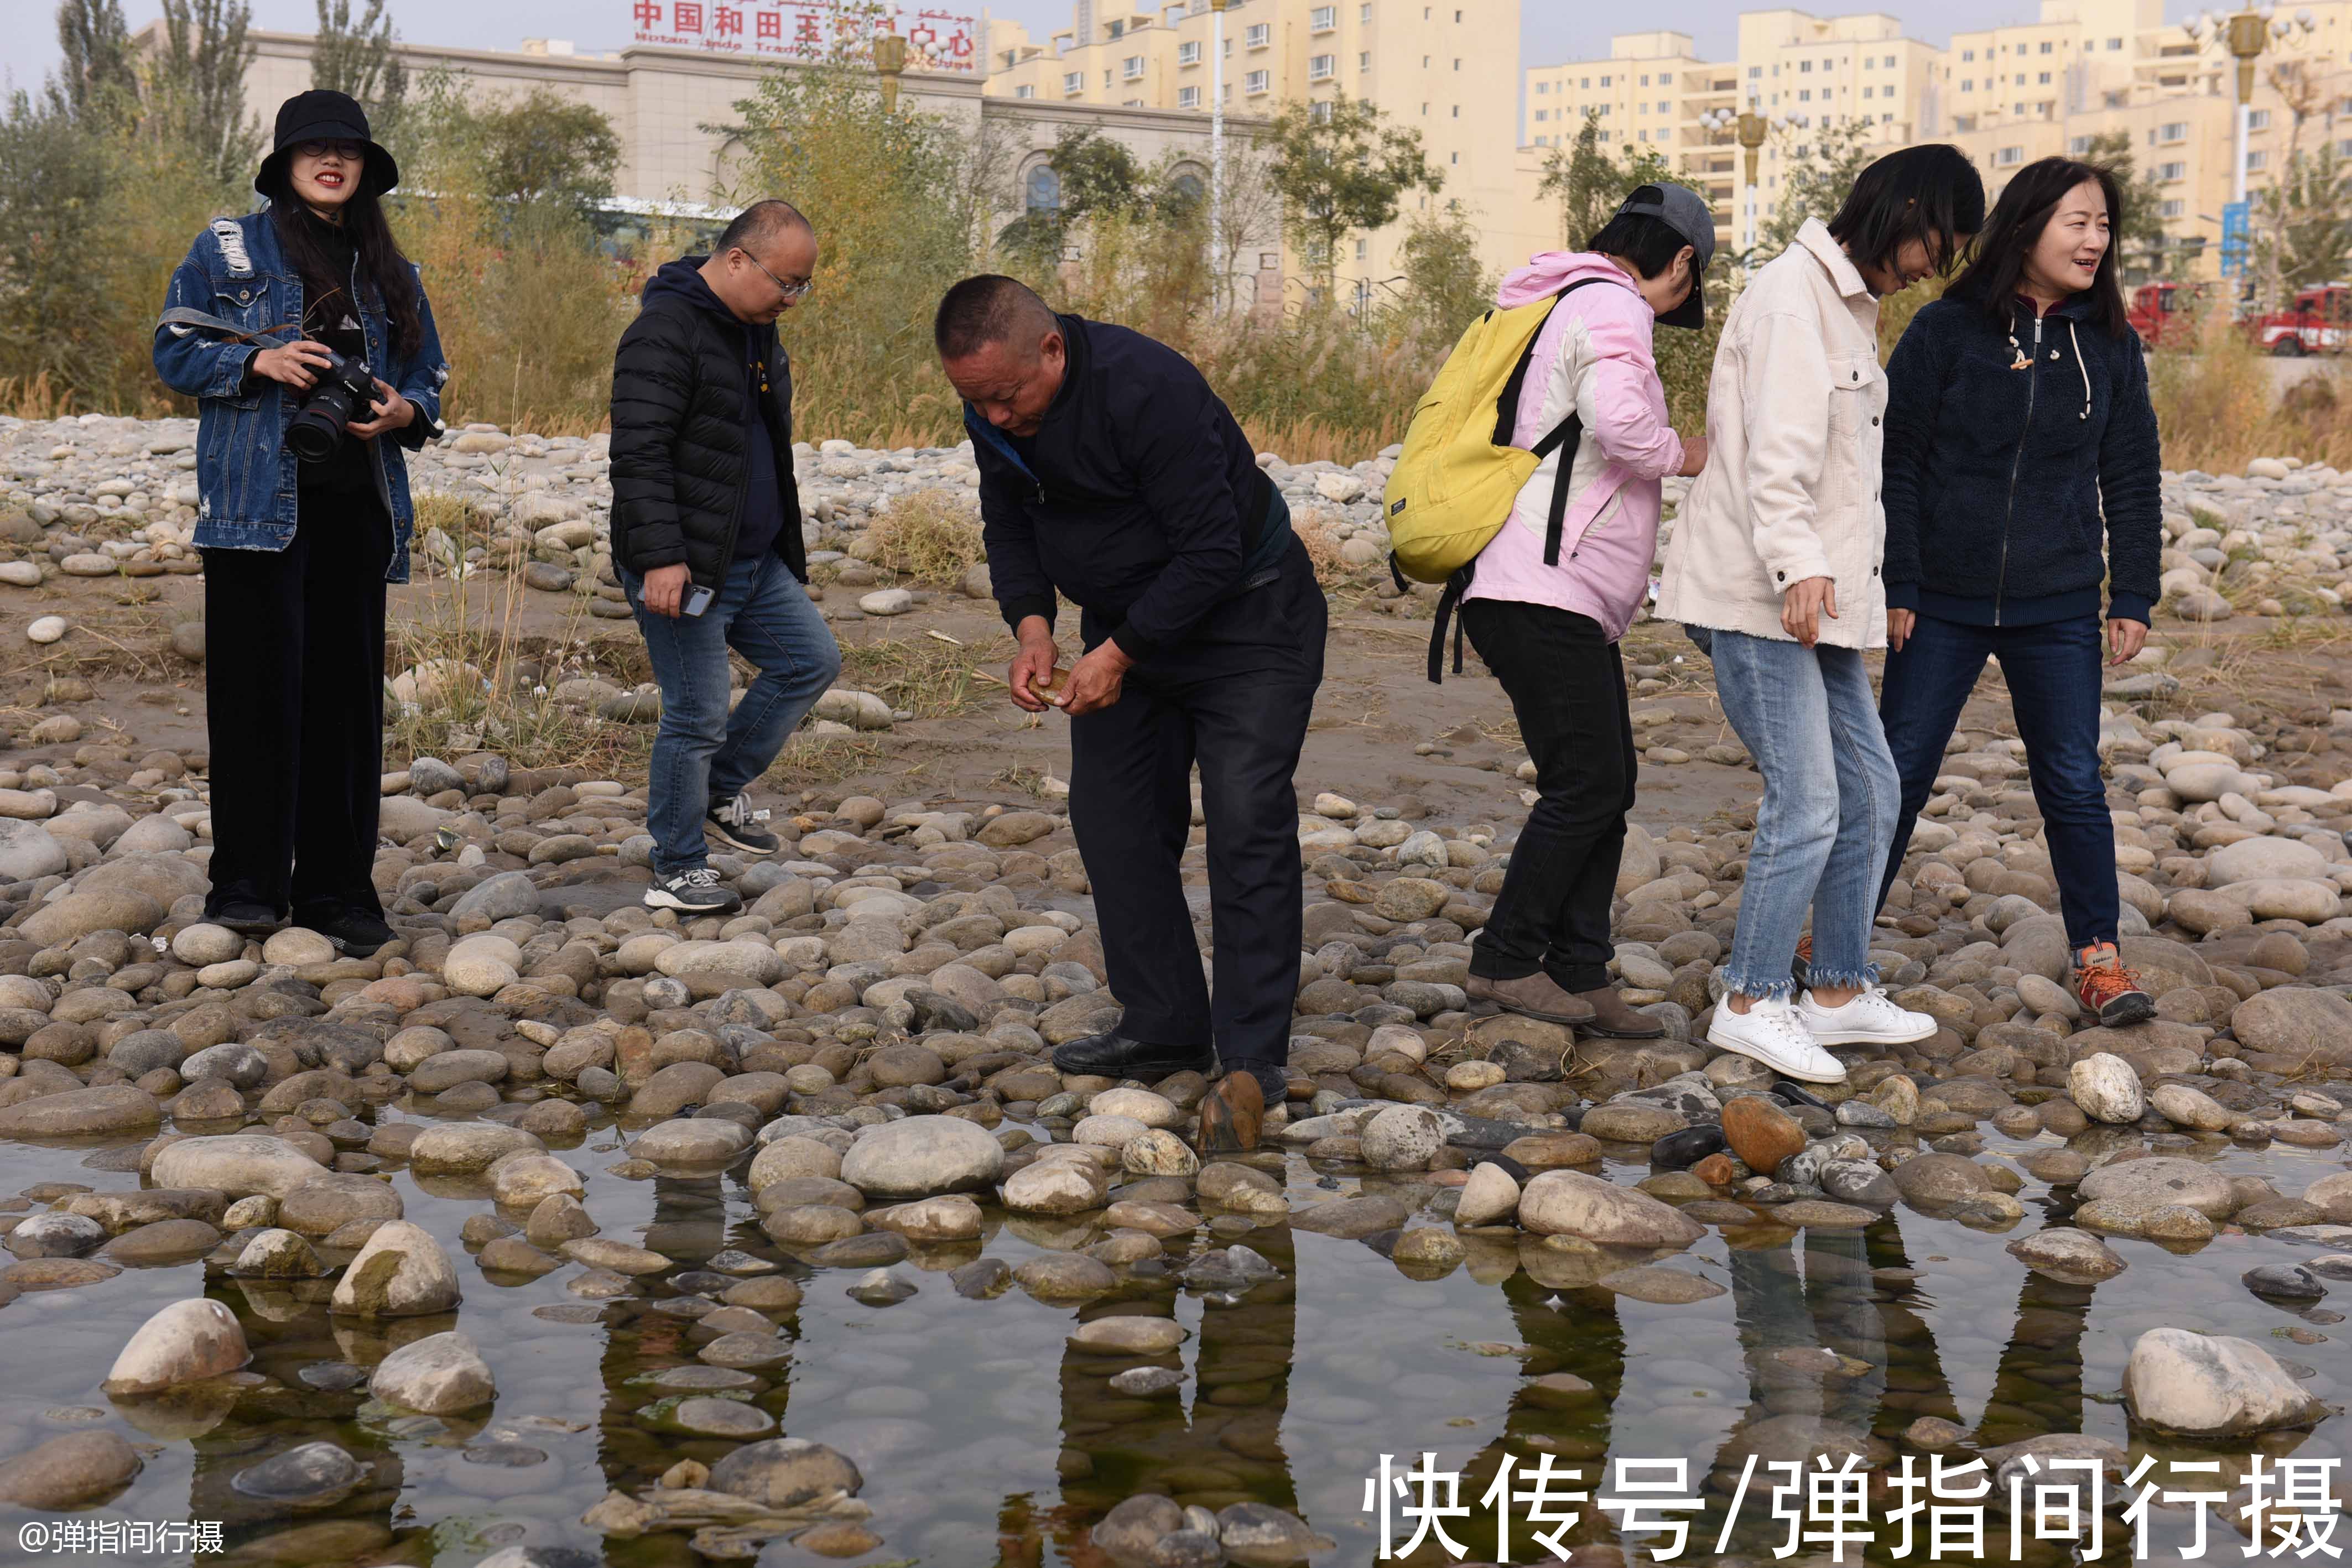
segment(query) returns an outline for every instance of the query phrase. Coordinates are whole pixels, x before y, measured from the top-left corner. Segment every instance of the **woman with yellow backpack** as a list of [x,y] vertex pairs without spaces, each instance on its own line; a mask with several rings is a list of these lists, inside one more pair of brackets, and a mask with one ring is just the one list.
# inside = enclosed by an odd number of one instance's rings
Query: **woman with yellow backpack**
[[1581,251],[1543,253],[1505,278],[1491,321],[1527,305],[1546,308],[1500,414],[1512,427],[1490,432],[1497,444],[1536,455],[1502,523],[1453,589],[1468,637],[1507,693],[1538,775],[1538,798],[1511,854],[1504,886],[1472,949],[1468,996],[1514,1012],[1617,1038],[1657,1038],[1664,1026],[1625,1004],[1610,983],[1612,903],[1637,770],[1619,643],[1647,591],[1659,527],[1663,476],[1696,474],[1706,465],[1706,438],[1681,439],[1672,428],[1652,350],[1653,322],[1696,329],[1703,319],[1703,274],[1714,249],[1714,220],[1704,200],[1680,185],[1638,187]]

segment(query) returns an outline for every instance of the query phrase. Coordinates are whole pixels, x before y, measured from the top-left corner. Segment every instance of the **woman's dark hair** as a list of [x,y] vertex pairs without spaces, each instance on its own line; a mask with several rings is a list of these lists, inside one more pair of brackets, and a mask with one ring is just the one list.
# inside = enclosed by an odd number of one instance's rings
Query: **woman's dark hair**
[[1863,171],[1827,227],[1858,267],[1890,271],[1904,243],[1916,239],[1924,243],[1939,273],[1948,274],[1967,241],[1982,225],[1986,210],[1982,179],[1965,153],[1949,144],[1927,143],[1902,149],[1878,159]]
[[[1582,247],[1586,251],[1622,257],[1632,264],[1644,279],[1654,278],[1670,267],[1677,256],[1692,243],[1662,219],[1649,214],[1618,214],[1612,216]],[[1705,266],[1693,251],[1692,287],[1699,287]],[[1648,193],[1655,197],[1657,186],[1643,186],[1630,194],[1627,200]]]
[[[373,285],[385,306],[394,352],[412,352],[424,338],[415,272],[394,239],[377,194],[362,183],[341,210],[343,228],[355,246],[361,279]],[[284,250],[304,281],[306,294],[313,302],[347,288],[350,283],[329,259],[320,231],[325,225],[292,191],[283,185],[270,193],[270,214]]]
[[2094,326],[2118,340],[2131,331],[2119,278],[2117,256],[2123,235],[2120,192],[2113,172],[2105,167],[2060,157],[2048,157],[2026,166],[2010,180],[1969,250],[1966,267],[1946,292],[1951,297],[1968,300],[2004,325],[2011,320],[2030,256],[2066,194],[2085,183],[2095,183],[2103,193],[2109,219],[2109,241],[2088,288]]

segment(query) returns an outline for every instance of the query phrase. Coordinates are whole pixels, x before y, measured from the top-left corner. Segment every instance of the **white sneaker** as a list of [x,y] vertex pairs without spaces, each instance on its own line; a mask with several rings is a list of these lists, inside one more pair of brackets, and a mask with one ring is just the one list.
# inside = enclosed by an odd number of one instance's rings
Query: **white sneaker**
[[1792,1003],[1785,999],[1758,999],[1745,1014],[1733,1011],[1727,997],[1716,1006],[1707,1036],[1709,1045],[1757,1060],[1790,1078],[1811,1082],[1833,1083],[1844,1081],[1845,1070],[1815,1040]]
[[1796,1014],[1815,1040],[1822,1044],[1903,1044],[1927,1040],[1935,1034],[1939,1025],[1933,1016],[1903,1009],[1887,997],[1883,988],[1873,986],[1839,1007],[1828,1007],[1816,1001],[1811,989],[1804,992],[1796,1005]]

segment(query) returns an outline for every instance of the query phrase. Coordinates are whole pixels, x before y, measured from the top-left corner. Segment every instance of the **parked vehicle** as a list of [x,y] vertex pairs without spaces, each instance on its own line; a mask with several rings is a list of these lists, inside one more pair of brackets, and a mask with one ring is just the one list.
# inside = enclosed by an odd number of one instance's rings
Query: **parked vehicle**
[[2282,357],[2342,352],[2352,340],[2352,284],[2335,282],[2297,291],[2289,307],[2255,317],[2247,324],[2256,347]]
[[2204,284],[2164,281],[2140,285],[2132,291],[2127,312],[2128,320],[2148,349],[2192,346],[2200,315],[2207,304],[2207,289]]

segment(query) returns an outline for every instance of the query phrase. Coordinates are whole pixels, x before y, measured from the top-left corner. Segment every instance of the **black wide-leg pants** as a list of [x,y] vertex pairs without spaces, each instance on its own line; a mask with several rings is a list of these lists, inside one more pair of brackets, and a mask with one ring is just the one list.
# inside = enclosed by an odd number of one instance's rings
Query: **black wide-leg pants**
[[392,525],[381,501],[371,493],[304,491],[295,537],[283,551],[205,549],[206,685],[214,844],[208,911],[246,899],[309,925],[349,911],[381,915],[371,873],[377,841],[383,750],[386,571],[392,550]]
[[[1226,1069],[1286,1062],[1302,936],[1303,895],[1295,775],[1322,669],[1328,610],[1303,548],[1295,542],[1276,580],[1220,604],[1182,641],[1150,653],[1127,673],[1116,705],[1072,719],[1071,820],[1093,891],[1110,989],[1126,1009],[1121,1031],[1135,1040],[1179,1047],[1212,1041]],[[1204,980],[1180,867],[1191,823],[1190,774],[1197,762],[1201,777],[1213,945],[1214,993]],[[1081,632],[1089,650],[1112,630],[1088,614]]]

